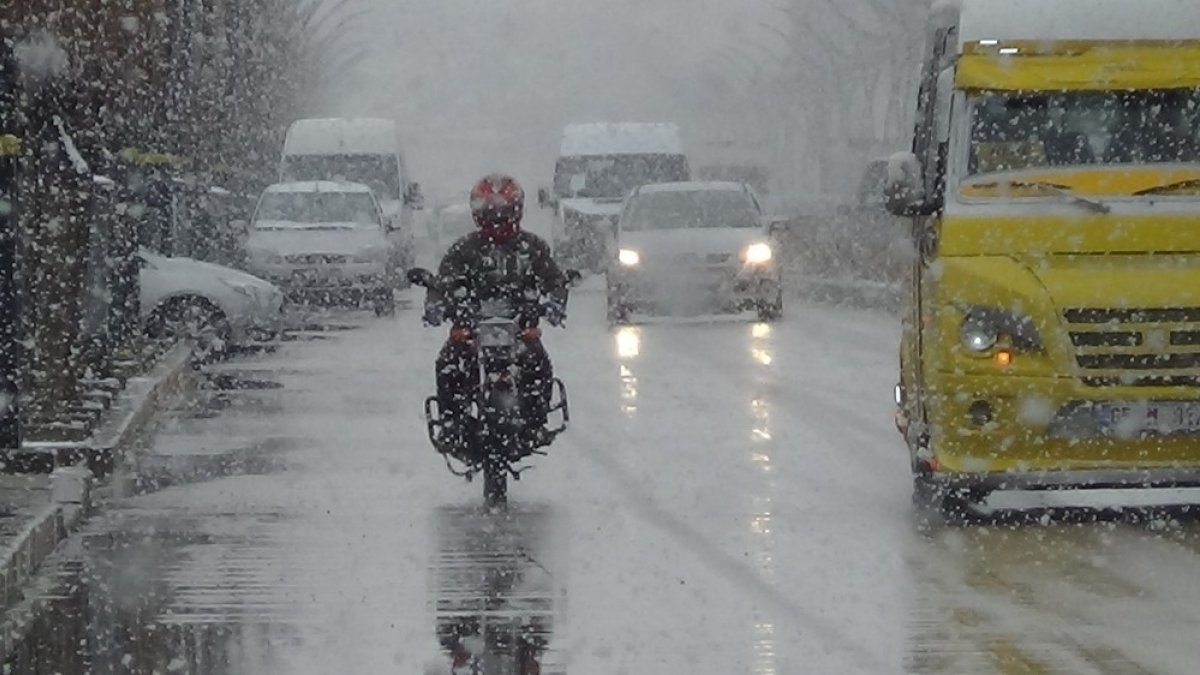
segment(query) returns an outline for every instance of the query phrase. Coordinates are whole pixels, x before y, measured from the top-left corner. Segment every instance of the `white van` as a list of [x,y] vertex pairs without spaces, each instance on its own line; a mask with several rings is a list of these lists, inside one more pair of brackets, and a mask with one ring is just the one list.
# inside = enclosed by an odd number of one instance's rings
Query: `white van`
[[691,175],[679,127],[672,123],[625,123],[569,124],[564,130],[552,188],[539,189],[539,202],[543,207],[554,208],[557,213],[551,234],[556,256],[570,266],[597,271],[603,270],[608,261],[609,247],[623,200],[634,189],[644,184],[689,181]]
[[400,269],[400,252],[389,235],[380,204],[372,190],[366,184],[305,181],[270,185],[260,197],[246,244],[250,271],[281,286],[292,298],[330,303],[350,303],[356,305],[368,300],[380,316],[394,311],[393,293],[403,275]]
[[411,266],[412,239],[414,228],[414,211],[424,207],[419,185],[411,180],[401,147],[395,120],[374,118],[326,118],[322,119],[301,119],[292,123],[285,138],[280,166],[280,182],[317,181],[355,182],[367,185],[374,191],[393,230],[407,239],[410,257],[405,266]]

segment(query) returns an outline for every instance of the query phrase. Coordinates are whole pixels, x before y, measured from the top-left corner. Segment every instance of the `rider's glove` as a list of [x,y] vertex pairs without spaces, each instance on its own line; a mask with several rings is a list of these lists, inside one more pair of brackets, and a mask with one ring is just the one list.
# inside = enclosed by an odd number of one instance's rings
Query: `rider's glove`
[[440,302],[426,302],[423,317],[423,321],[426,326],[440,326],[443,322],[445,313],[443,304]]
[[547,300],[542,305],[542,314],[551,325],[556,326],[562,326],[566,318],[566,309],[564,304],[555,300]]

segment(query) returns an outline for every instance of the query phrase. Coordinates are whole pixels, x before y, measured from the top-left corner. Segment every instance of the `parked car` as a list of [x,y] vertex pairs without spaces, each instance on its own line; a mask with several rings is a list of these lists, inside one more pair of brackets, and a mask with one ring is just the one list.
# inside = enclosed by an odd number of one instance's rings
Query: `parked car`
[[686,182],[642,186],[634,191],[624,205],[617,225],[617,254],[608,267],[607,284],[608,316],[611,323],[626,322],[632,312],[676,309],[755,310],[763,321],[778,319],[783,311],[781,271],[774,239],[756,196],[746,184],[729,182]]
[[161,256],[143,248],[140,252],[140,303],[143,322],[147,334],[153,338],[192,337],[202,353],[222,351],[228,346],[240,346],[274,339],[281,331],[283,294],[279,288],[264,280],[238,270],[188,258]]
[[320,181],[278,184],[268,187],[259,200],[247,239],[247,257],[249,270],[282,286],[290,297],[327,303],[359,303],[368,299],[378,315],[394,312],[394,291],[402,283],[404,263],[411,255],[407,248],[411,243],[393,238],[376,197],[366,184]]

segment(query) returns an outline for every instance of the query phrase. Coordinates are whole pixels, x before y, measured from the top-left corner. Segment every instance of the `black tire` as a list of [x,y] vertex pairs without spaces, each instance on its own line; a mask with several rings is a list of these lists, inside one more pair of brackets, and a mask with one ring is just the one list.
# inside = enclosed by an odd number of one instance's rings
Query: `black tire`
[[396,311],[394,295],[391,287],[385,287],[376,290],[372,295],[372,307],[374,312],[377,317],[387,317],[394,316]]
[[191,339],[196,342],[197,357],[202,360],[213,360],[228,350],[231,330],[227,318],[222,311],[206,298],[197,296],[172,298],[154,310],[146,324],[146,333],[153,339]]
[[765,322],[771,322],[779,320],[783,317],[784,307],[784,301],[782,289],[777,292],[776,298],[773,302],[760,304],[757,311],[759,320]]
[[953,526],[964,526],[980,521],[983,516],[977,508],[988,498],[988,491],[981,488],[957,488],[951,489],[930,479],[928,475],[915,473],[913,477],[913,507],[920,526],[927,527],[939,520],[943,524]]
[[484,497],[485,505],[489,508],[504,508],[507,504],[507,467],[503,461],[489,457],[484,464]]
[[607,321],[611,325],[629,325],[631,310],[627,305],[623,304],[614,297],[614,292],[610,287],[606,294]]

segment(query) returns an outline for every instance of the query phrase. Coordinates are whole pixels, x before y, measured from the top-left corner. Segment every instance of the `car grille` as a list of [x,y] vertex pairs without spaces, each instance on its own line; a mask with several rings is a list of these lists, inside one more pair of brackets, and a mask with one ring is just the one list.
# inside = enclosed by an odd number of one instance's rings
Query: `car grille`
[[734,258],[733,254],[713,254],[701,255],[693,253],[678,254],[657,256],[644,256],[647,262],[668,263],[676,266],[697,267],[724,265]]
[[1081,380],[1089,386],[1200,386],[1200,307],[1191,308],[1123,309],[1071,308],[1064,312]]
[[343,264],[350,261],[350,256],[337,254],[297,254],[285,256],[285,260],[289,263],[305,265],[324,265]]

